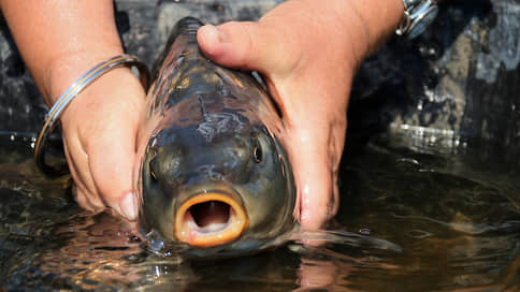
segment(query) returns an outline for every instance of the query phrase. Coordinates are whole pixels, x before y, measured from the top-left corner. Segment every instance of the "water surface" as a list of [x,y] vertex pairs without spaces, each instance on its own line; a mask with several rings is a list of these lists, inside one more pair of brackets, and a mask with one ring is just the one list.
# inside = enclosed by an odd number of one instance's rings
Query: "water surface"
[[162,258],[149,254],[141,248],[143,243],[135,225],[105,213],[94,214],[81,210],[72,200],[68,178],[50,182],[36,172],[31,155],[31,136],[17,135],[14,139],[3,134],[0,145],[0,283],[5,290],[65,290],[120,291],[132,290],[215,291],[499,291],[519,290],[520,234],[519,190],[515,171],[488,158],[484,161],[475,153],[456,154],[416,152],[391,146],[385,142],[374,142],[360,146],[349,144],[341,171],[341,207],[338,215],[328,228],[331,232],[300,234],[294,237],[325,240],[326,245],[313,248],[305,247],[296,240],[283,247],[252,256],[216,261],[189,261],[177,256]]

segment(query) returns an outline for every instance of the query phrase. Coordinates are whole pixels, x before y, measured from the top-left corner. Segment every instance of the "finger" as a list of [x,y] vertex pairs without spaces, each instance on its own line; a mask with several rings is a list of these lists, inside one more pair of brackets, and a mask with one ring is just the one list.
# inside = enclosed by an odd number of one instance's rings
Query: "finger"
[[288,136],[288,149],[295,176],[296,183],[299,191],[299,219],[303,228],[313,230],[318,229],[336,214],[339,204],[339,195],[337,187],[337,178],[346,127],[346,120],[341,115],[336,118],[313,120],[312,119],[300,120],[289,129]]
[[131,143],[130,135],[123,130],[118,133],[114,133],[114,141],[125,141],[118,145],[114,145],[111,139],[109,143],[100,143],[90,149],[91,157],[90,162],[91,172],[99,191],[102,195],[105,203],[121,215],[131,220],[135,219],[137,214],[137,208],[133,192],[132,177],[133,162],[135,158],[133,143]]
[[[89,166],[98,191],[102,194],[105,203],[121,215],[131,220],[135,219],[137,215],[137,211],[136,198],[133,192],[133,188],[132,174],[135,157],[135,134],[137,131],[135,123],[130,123],[127,121],[121,120],[120,124],[116,122],[106,127],[95,142],[89,145]],[[124,122],[129,126],[120,127]]]
[[89,191],[83,184],[79,183],[75,183],[73,186],[72,193],[75,199],[79,206],[91,212],[95,212],[102,211],[105,207],[104,203],[100,199],[96,194]]
[[82,145],[80,139],[70,137],[74,135],[66,134],[69,132],[63,131],[64,137],[63,142],[65,151],[65,155],[68,162],[69,168],[75,184],[74,191],[73,193],[77,203],[82,207],[90,211],[97,211],[102,209],[106,206],[99,195],[94,182],[90,174],[90,171],[88,165],[88,158]]
[[[78,172],[86,174],[81,179],[86,182],[87,188],[90,188],[90,180],[94,184],[93,191],[102,201],[104,205],[109,206],[121,215],[131,220],[135,219],[137,212],[133,190],[132,177],[135,154],[135,144],[137,130],[144,104],[144,91],[136,78],[132,75],[131,71],[125,68],[121,68],[114,71],[97,81],[97,86],[87,89],[84,97],[90,97],[81,99],[84,103],[80,106],[76,103],[75,112],[79,117],[68,116],[67,122],[77,124],[78,130],[78,140],[82,140],[87,163],[76,166]],[[68,114],[74,114],[70,110]],[[124,102],[120,101],[124,97]]]
[[313,230],[319,229],[330,217],[332,212],[331,205],[333,202],[331,201],[333,189],[331,184],[333,183],[330,164],[327,158],[328,153],[322,149],[321,143],[312,142],[313,137],[309,131],[303,130],[292,130],[289,135],[289,152],[297,186],[300,204],[300,222],[303,228]]
[[[284,37],[285,33],[278,28],[277,30],[268,26],[252,22],[229,22],[217,27],[210,25],[206,25],[200,28],[197,36],[199,44],[203,52],[207,57],[224,66],[258,71],[263,73],[268,69],[271,74],[278,71],[280,64],[284,64],[284,68],[290,67],[291,61],[286,59],[282,60],[278,59],[282,56],[288,57],[283,52],[287,50],[288,42]],[[292,59],[297,60],[297,56],[294,56],[294,50],[292,50]]]

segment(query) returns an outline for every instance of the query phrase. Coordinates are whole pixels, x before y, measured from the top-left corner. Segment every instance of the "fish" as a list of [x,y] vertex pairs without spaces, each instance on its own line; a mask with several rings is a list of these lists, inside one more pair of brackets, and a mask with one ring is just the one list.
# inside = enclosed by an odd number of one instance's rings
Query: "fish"
[[180,20],[173,29],[162,53],[155,65],[152,82],[147,95],[147,106],[137,140],[139,157],[136,184],[140,194],[139,223],[141,231],[146,238],[147,249],[159,255],[182,254],[198,257],[224,257],[256,252],[268,248],[277,246],[289,240],[291,233],[298,225],[293,215],[297,198],[292,168],[283,142],[284,128],[280,113],[258,75],[222,67],[205,57],[198,46],[196,34],[203,23],[195,18],[189,17]]

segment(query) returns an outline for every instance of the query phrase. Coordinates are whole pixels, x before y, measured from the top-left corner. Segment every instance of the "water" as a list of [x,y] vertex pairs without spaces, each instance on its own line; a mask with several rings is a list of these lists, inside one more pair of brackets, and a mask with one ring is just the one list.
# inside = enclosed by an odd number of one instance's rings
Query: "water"
[[[31,139],[9,141],[3,138],[0,151],[0,282],[4,290],[61,290],[124,291],[128,290],[221,291],[512,291],[520,289],[520,228],[519,195],[515,170],[480,159],[473,153],[453,155],[413,152],[376,141],[364,146],[350,144],[342,168],[340,213],[327,229],[335,231],[297,234],[294,241],[283,247],[252,256],[216,261],[188,261],[179,257],[161,258],[148,254],[141,248],[142,240],[135,225],[106,213],[92,214],[81,210],[71,199],[68,179],[50,182],[39,175],[32,163],[30,146],[23,144]],[[317,239],[325,242],[324,246],[306,247],[300,243],[301,238],[310,241]]]

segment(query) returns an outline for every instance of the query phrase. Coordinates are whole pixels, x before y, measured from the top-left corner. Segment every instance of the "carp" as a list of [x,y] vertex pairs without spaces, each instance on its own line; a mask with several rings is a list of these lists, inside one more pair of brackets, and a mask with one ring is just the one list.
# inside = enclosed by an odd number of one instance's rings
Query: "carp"
[[284,132],[280,115],[260,79],[249,73],[228,69],[214,63],[205,57],[199,49],[196,36],[198,30],[203,24],[197,19],[189,17],[181,20],[175,26],[155,67],[147,97],[147,110],[138,139],[139,156],[136,186],[140,194],[139,224],[146,238],[150,249],[161,254],[179,250],[198,256],[225,256],[253,252],[280,244],[289,239],[291,233],[297,225],[293,213],[296,203],[296,191],[291,166],[281,140]]

